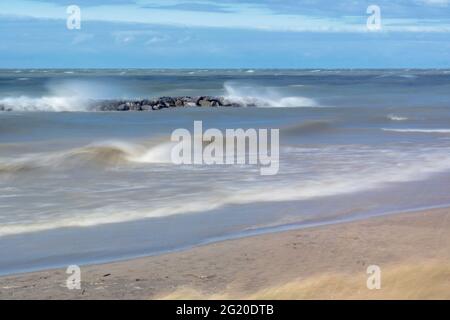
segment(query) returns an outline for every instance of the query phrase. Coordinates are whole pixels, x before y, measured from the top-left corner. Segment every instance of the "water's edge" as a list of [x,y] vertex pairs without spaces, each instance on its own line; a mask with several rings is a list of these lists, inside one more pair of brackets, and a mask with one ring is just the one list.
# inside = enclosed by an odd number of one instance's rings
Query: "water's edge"
[[[176,248],[163,250],[150,253],[132,254],[127,254],[113,257],[98,259],[89,259],[79,262],[80,266],[104,265],[129,261],[185,251],[201,246],[205,246],[216,243],[242,239],[247,238],[304,229],[356,222],[376,218],[387,216],[411,213],[417,213],[432,210],[450,208],[450,203],[445,204],[417,207],[395,211],[388,211],[368,214],[362,213],[357,213],[352,215],[330,219],[316,220],[312,219],[308,221],[290,223],[274,226],[253,228],[224,236],[218,236],[203,240],[196,243],[182,246]],[[67,264],[48,264],[47,266],[34,268],[24,268],[8,272],[0,272],[0,277],[20,276],[21,275],[42,272],[47,272],[67,267]]]

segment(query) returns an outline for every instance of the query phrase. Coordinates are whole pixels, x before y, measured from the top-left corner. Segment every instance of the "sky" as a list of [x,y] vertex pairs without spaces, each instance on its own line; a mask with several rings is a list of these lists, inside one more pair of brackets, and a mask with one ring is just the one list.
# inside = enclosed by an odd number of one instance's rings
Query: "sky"
[[[450,68],[450,0],[239,0],[16,0],[12,1],[0,0],[0,68]],[[367,20],[374,13],[366,11],[371,4],[380,7],[381,24],[379,30],[372,30],[367,27]],[[69,5],[76,5],[80,10],[80,29],[67,28],[67,20],[72,21],[67,10]]]

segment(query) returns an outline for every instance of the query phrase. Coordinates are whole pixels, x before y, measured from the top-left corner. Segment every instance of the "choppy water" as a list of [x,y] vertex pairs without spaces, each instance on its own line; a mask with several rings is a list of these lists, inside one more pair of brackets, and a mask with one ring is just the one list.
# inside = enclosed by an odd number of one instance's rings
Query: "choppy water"
[[[8,105],[13,111],[0,113],[0,273],[76,263],[110,260],[176,249],[202,242],[225,238],[292,223],[321,222],[450,203],[448,180],[450,168],[450,70],[326,70],[150,70],[8,70],[0,72],[0,104]],[[204,128],[280,128],[280,168],[277,176],[261,176],[256,165],[198,166],[176,166],[171,163],[169,137],[175,128],[192,129],[194,120],[202,120]],[[224,95],[233,99],[258,101],[261,107],[204,109],[188,108],[136,113],[111,113],[87,112],[84,103],[89,99],[155,97],[165,95]]]

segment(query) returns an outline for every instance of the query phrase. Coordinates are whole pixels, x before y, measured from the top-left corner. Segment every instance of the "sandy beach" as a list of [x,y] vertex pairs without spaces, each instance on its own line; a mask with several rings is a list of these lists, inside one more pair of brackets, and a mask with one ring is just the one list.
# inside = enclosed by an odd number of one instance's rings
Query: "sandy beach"
[[[67,290],[66,285],[67,275],[63,269],[53,270],[9,276],[0,278],[0,299],[212,299],[216,298],[233,299],[421,299],[450,299],[450,209],[435,209],[419,212],[398,214],[346,223],[256,236],[206,245],[180,252],[113,263],[81,267],[82,281],[81,290]],[[366,272],[369,265],[378,265],[381,269],[381,290],[368,290],[366,284],[368,276]]]

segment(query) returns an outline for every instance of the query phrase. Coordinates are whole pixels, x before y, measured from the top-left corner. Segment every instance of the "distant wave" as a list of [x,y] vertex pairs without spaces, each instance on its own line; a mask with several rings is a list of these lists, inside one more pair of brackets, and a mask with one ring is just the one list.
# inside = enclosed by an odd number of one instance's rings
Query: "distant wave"
[[399,116],[391,114],[387,116],[388,119],[392,121],[405,121],[409,119],[406,117]]
[[284,96],[278,92],[264,88],[254,87],[249,87],[244,85],[240,85],[228,83],[225,83],[224,87],[225,91],[225,98],[229,101],[245,105],[255,105],[259,107],[317,107],[318,105],[314,99],[298,96]]
[[410,128],[402,129],[398,129],[382,128],[383,131],[395,132],[404,133],[450,133],[450,129],[418,129]]
[[383,74],[382,74],[375,77],[376,78],[398,78],[411,79],[415,79],[419,77],[417,74],[408,74],[406,73],[402,74],[390,72],[387,73]]

